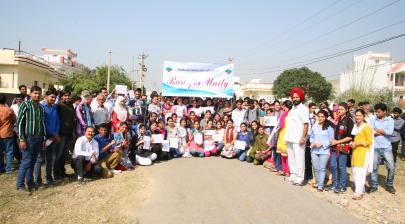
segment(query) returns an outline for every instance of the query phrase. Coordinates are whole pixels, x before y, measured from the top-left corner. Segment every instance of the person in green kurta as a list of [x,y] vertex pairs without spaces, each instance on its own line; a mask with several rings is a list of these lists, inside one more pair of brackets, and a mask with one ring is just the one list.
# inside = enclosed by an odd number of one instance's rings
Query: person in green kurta
[[268,157],[270,154],[269,146],[267,144],[268,139],[268,135],[265,132],[263,127],[259,125],[258,133],[255,137],[255,141],[253,145],[250,149],[248,153],[250,157],[254,158],[253,164],[255,165],[259,165],[263,163]]

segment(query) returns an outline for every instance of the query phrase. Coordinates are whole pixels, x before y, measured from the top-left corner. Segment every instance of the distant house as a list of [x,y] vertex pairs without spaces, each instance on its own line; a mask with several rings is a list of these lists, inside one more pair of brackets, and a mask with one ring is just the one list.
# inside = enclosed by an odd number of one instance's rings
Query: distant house
[[340,93],[344,92],[350,88],[354,88],[366,91],[373,89],[390,88],[390,79],[389,72],[392,58],[390,53],[380,53],[368,52],[368,53],[353,56],[353,64],[349,67],[347,71],[342,73],[339,81]]

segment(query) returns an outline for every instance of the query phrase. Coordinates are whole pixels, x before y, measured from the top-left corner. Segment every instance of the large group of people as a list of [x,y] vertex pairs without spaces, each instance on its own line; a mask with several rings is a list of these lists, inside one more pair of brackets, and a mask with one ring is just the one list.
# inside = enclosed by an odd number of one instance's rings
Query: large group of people
[[[346,192],[348,185],[347,166],[352,168],[351,176],[355,187],[353,199],[361,200],[365,192],[366,176],[370,172],[369,192],[378,191],[378,167],[383,160],[388,172],[386,183],[386,191],[395,194],[394,182],[396,158],[405,122],[401,117],[402,109],[395,107],[391,116],[385,103],[376,103],[373,108],[369,102],[356,103],[352,100],[329,106],[328,102],[304,104],[306,94],[299,88],[293,88],[290,93],[291,100],[267,102],[263,99],[229,99],[162,96],[153,91],[149,98],[139,88],[128,94],[109,93],[105,87],[95,94],[84,89],[79,97],[72,97],[70,90],[59,91],[50,87],[42,98],[42,89],[37,86],[32,86],[28,95],[26,86],[20,86],[20,93],[8,107],[4,94],[0,94],[0,171],[8,174],[13,172],[13,162],[14,156],[19,162],[16,186],[17,190],[31,192],[59,182],[66,176],[65,164],[69,160],[78,180],[82,185],[96,176],[108,178],[121,172],[134,170],[137,165],[147,166],[159,161],[181,158],[218,156],[228,159],[236,159],[257,165],[262,165],[294,185],[301,186],[308,183],[321,192],[325,190],[340,193]],[[44,180],[42,180],[41,168],[45,164]],[[405,159],[405,150],[402,149],[402,159]]]

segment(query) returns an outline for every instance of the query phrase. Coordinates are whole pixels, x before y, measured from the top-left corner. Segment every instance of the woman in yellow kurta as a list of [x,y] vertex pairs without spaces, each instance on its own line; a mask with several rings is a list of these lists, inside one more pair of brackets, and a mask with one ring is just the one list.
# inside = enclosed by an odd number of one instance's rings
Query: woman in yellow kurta
[[358,200],[362,199],[364,192],[364,187],[366,179],[367,169],[369,162],[373,162],[369,160],[370,148],[372,147],[373,135],[373,131],[370,125],[365,122],[365,111],[361,109],[357,109],[355,113],[356,125],[355,124],[352,131],[352,135],[355,136],[353,141],[351,142],[351,146],[353,150],[352,159],[351,165],[352,165],[353,178],[355,183],[355,192],[353,198],[354,200]]

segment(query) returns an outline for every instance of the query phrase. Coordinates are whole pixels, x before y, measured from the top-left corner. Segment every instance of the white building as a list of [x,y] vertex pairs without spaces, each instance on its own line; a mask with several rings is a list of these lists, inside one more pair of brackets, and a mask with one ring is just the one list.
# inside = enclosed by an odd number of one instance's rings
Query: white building
[[361,55],[355,55],[353,58],[353,65],[349,67],[349,69],[341,74],[339,83],[340,87],[340,93],[341,93],[351,88],[362,89],[365,91],[372,89],[390,88],[390,79],[389,72],[392,58],[390,53],[379,53],[369,52]]
[[267,101],[271,101],[275,99],[275,97],[272,92],[273,83],[265,83],[260,81],[262,80],[258,79],[253,79],[247,82],[243,83],[240,81],[240,77],[234,77],[234,92],[237,98],[241,98],[248,97],[256,99],[266,99]]
[[49,65],[59,72],[65,74],[65,75],[76,74],[80,73],[85,67],[85,66],[77,62],[77,53],[72,51],[71,49],[54,49],[42,48],[42,57],[46,60],[48,61]]
[[[405,96],[405,62],[398,62],[400,63],[396,63],[392,64],[392,65],[389,72],[390,76],[390,80],[394,89],[394,93],[396,97],[397,97],[402,101],[404,100]],[[401,102],[401,103],[405,103],[405,102]]]

